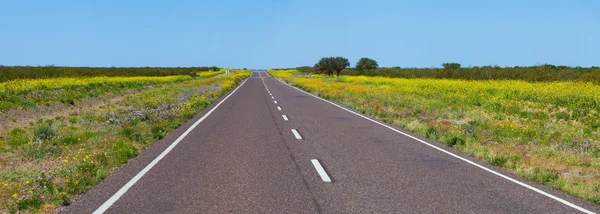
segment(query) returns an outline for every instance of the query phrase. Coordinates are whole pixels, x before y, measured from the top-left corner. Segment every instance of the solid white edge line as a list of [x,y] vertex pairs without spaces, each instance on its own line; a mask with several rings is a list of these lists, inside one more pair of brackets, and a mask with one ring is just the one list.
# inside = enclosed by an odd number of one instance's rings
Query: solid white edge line
[[282,115],[282,116],[285,121],[289,121],[289,119],[286,115]]
[[233,94],[249,79],[246,79],[234,90],[216,105],[204,115],[190,127],[157,157],[136,175],[105,202],[98,208],[92,214],[102,214],[108,209],[138,181],[152,168],[162,159],[180,142],[199,124],[204,120],[217,108]]
[[301,140],[302,140],[302,138],[298,131],[295,129],[291,129],[291,130],[294,135],[296,139]]
[[320,163],[317,159],[311,159],[311,161],[316,170],[323,181],[330,184],[331,180],[330,178]]
[[482,169],[507,180],[543,195],[585,213],[594,214],[594,213],[584,208],[579,206],[539,189],[514,179],[481,165],[438,147],[406,133],[398,130],[392,127],[350,110],[337,104],[307,92],[303,90],[296,87],[290,85],[284,82],[279,79],[276,79],[286,85],[304,93],[328,103],[365,119],[392,130],[400,134],[404,135],[417,141],[449,155],[477,167]]

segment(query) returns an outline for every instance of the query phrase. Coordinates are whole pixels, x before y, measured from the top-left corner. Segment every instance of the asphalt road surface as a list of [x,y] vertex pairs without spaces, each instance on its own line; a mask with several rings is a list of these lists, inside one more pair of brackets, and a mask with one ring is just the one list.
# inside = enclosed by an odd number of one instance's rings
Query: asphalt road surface
[[535,183],[529,182],[435,142],[399,133],[402,129],[389,127],[310,95],[272,78],[266,72],[255,72],[240,87],[205,110],[188,123],[179,128],[119,169],[89,192],[79,197],[61,212],[68,213],[316,213],[566,213],[599,212],[598,206]]

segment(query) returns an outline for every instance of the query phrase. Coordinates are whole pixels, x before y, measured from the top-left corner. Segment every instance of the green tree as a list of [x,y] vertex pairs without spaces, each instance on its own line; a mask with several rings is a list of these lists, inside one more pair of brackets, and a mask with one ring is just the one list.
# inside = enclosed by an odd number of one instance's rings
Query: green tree
[[461,66],[461,64],[457,63],[444,63],[442,64],[445,70],[446,69],[453,69],[451,70],[459,69]]
[[377,69],[378,68],[378,64],[377,61],[374,60],[366,57],[363,57],[358,61],[355,68],[361,71],[366,70]]
[[337,76],[339,76],[341,71],[346,68],[350,66],[349,60],[343,57],[324,57],[314,66],[316,71],[328,73],[326,74],[330,76],[335,72]]

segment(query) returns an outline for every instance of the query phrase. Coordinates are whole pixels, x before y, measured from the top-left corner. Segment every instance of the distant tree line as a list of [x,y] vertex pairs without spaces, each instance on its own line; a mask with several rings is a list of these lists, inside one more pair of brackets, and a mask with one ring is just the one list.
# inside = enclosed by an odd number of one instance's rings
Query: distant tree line
[[[361,58],[357,63],[355,68],[345,68],[340,70],[339,74],[344,75],[355,76],[359,75],[404,78],[423,78],[446,79],[485,80],[521,80],[534,82],[553,81],[580,81],[600,83],[600,67],[577,67],[559,66],[548,64],[532,66],[498,67],[500,66],[487,66],[461,67],[461,64],[452,62],[442,64],[443,68],[415,68],[385,67],[379,68],[375,60],[368,58]],[[321,61],[328,58],[324,58],[314,66],[303,66],[289,69],[295,69],[302,72],[319,74],[319,73],[332,75],[327,70],[320,68]]]
[[193,75],[197,72],[199,72],[212,70],[215,71],[220,69],[216,66],[206,67],[69,67],[47,66],[0,66],[0,82],[16,79],[54,78],[57,77],[83,77],[106,76],[159,76],[182,75]]

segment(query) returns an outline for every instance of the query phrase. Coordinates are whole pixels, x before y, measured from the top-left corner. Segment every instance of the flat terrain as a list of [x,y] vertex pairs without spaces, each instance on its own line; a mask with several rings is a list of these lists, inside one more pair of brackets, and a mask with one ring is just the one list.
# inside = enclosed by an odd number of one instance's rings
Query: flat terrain
[[[405,135],[293,88],[261,72],[254,72],[251,77],[219,103],[214,104],[188,122],[146,150],[63,210],[66,213],[90,213],[96,211],[111,213],[366,213],[573,213],[580,211],[600,211],[596,205],[509,174],[437,143]],[[319,173],[313,160],[318,160],[325,174]],[[506,175],[501,177],[477,166]],[[457,156],[450,155],[436,148],[442,148]],[[506,178],[512,178],[525,184],[521,185]]]
[[600,205],[600,101],[600,86],[596,83],[576,81],[536,82],[517,80],[480,80],[370,77],[362,76],[330,76],[309,74],[292,70],[272,70],[270,74],[302,89],[388,123],[462,151],[469,155],[528,179],[585,199]]
[[29,79],[19,79],[0,83],[0,213],[31,212],[51,212],[57,207],[68,205],[74,196],[90,189],[109,175],[113,169],[118,167],[196,115],[213,102],[249,76],[251,72],[235,71],[225,75],[223,70],[201,72],[193,75],[114,77],[92,77]]

